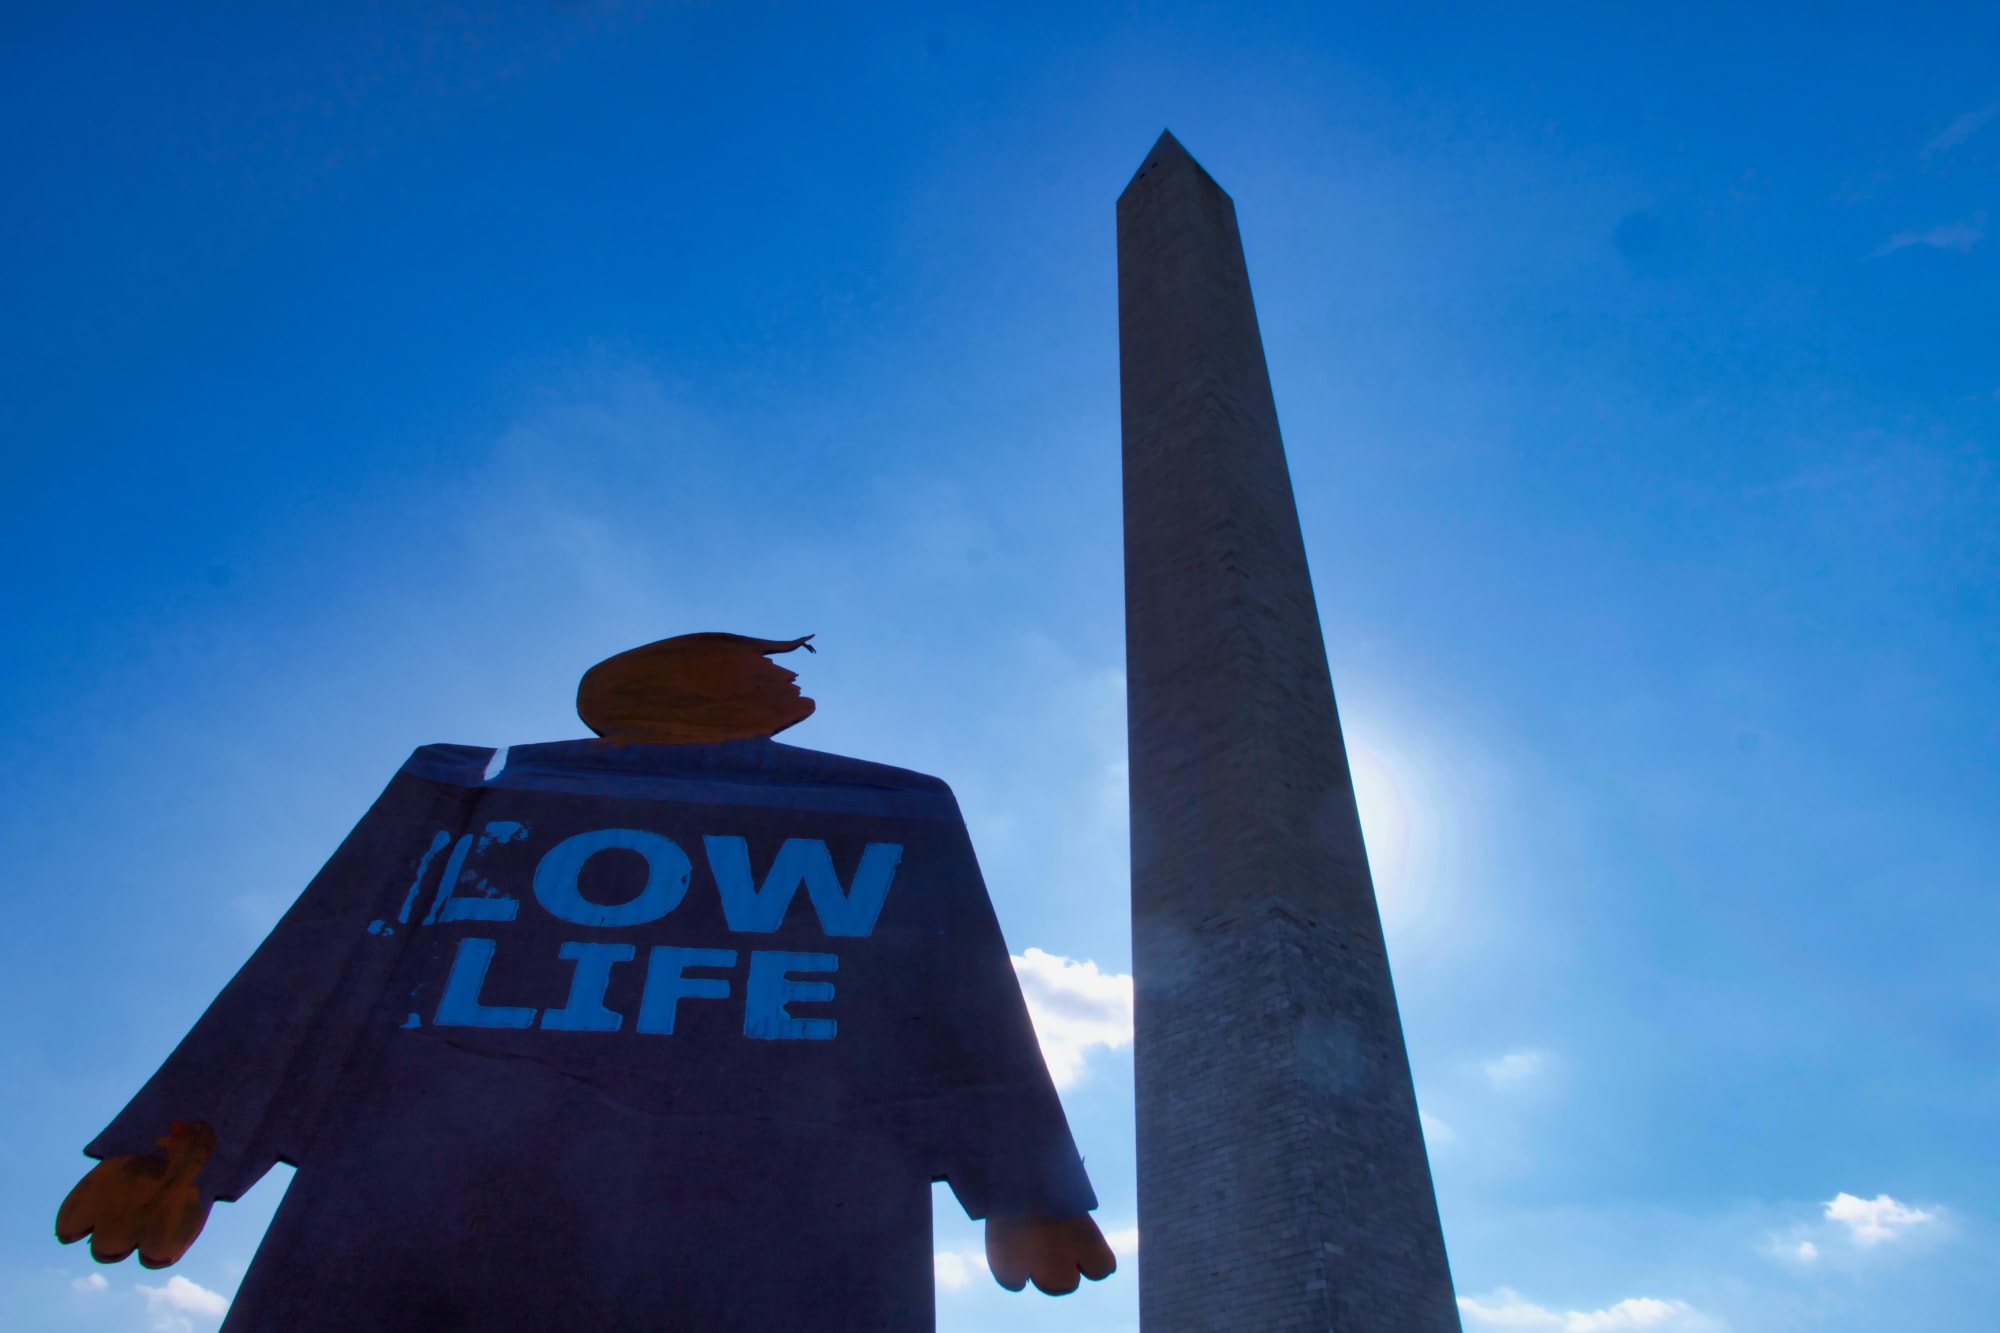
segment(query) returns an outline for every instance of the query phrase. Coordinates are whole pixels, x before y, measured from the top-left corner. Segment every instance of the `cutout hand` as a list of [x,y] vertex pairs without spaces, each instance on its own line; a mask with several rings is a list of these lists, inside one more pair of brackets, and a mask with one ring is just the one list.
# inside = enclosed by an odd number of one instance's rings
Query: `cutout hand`
[[195,1182],[216,1146],[216,1133],[206,1121],[172,1121],[167,1135],[157,1141],[164,1152],[117,1156],[99,1163],[73,1188],[60,1207],[56,1222],[57,1240],[68,1245],[91,1235],[90,1255],[100,1263],[118,1263],[137,1249],[142,1266],[163,1268],[181,1259],[203,1228],[210,1206]]
[[1020,1291],[1031,1279],[1037,1288],[1049,1295],[1063,1295],[1077,1290],[1082,1276],[1097,1282],[1116,1270],[1116,1258],[1093,1219],[1087,1214],[1064,1219],[989,1217],[986,1222],[985,1245],[989,1266],[996,1281],[1010,1291]]

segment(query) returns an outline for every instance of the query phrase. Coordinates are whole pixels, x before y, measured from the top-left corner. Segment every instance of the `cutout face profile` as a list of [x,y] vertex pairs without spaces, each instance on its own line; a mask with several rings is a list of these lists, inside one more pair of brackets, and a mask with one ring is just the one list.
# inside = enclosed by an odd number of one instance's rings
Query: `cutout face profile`
[[771,736],[804,720],[815,711],[814,700],[802,696],[795,673],[769,660],[769,655],[812,649],[809,636],[779,642],[714,631],[671,637],[615,655],[590,668],[579,683],[577,713],[591,729],[606,740],[620,743],[689,744]]

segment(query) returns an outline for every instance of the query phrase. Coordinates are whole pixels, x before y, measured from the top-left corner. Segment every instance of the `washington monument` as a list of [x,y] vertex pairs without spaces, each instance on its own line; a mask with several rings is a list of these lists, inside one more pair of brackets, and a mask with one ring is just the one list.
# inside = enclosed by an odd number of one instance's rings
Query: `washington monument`
[[1338,1330],[1342,1333],[1456,1333],[1459,1322],[1374,892],[1232,200],[1170,134],[1163,134],[1117,203],[1136,1052],[1141,1321],[1147,1333]]

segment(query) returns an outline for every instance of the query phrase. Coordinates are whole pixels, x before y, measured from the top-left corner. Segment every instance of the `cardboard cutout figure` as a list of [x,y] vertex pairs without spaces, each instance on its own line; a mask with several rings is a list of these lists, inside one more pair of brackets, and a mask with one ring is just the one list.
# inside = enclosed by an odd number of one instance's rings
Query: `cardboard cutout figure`
[[934,1327],[929,1186],[942,1178],[986,1229],[989,1260],[1002,1285],[1062,1293],[1115,1267],[1089,1212],[1096,1203],[1038,1048],[961,816],[945,783],[904,770],[786,746],[768,738],[814,709],[769,655],[811,645],[707,633],[665,640],[599,663],[581,682],[578,712],[602,738],[491,750],[446,744],[421,748],[153,1078],[86,1151],[102,1160],[61,1205],[56,1232],[102,1261],[170,1265],[194,1242],[213,1200],[235,1200],[280,1159],[298,1171],[225,1321],[226,1333],[614,1330],[922,1330]]

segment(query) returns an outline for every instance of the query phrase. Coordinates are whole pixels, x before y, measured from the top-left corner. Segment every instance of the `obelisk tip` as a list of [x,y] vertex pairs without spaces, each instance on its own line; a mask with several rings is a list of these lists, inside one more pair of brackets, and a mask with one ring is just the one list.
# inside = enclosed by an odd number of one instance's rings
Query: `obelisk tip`
[[1200,176],[1212,180],[1169,129],[1164,129],[1126,188],[1127,194],[1143,180],[1180,169],[1191,169]]

